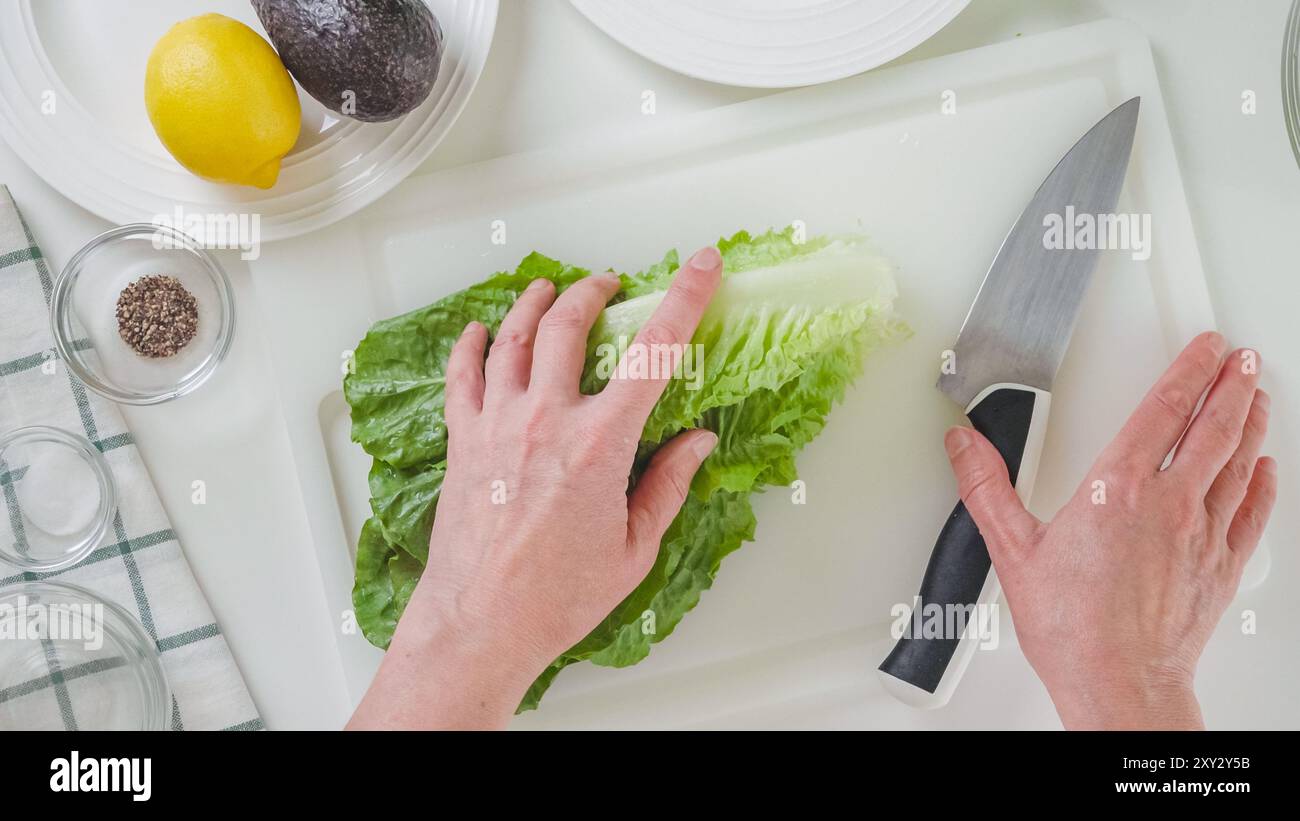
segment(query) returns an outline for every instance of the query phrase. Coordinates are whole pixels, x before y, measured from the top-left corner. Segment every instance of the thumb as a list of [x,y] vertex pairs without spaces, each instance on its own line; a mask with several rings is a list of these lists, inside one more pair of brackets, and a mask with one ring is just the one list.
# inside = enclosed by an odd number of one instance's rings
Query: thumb
[[638,560],[639,580],[654,562],[662,536],[681,508],[695,473],[717,443],[717,435],[707,430],[692,430],[678,435],[655,453],[629,498],[628,507],[628,546]]
[[1007,468],[998,450],[982,435],[971,428],[952,427],[945,436],[944,443],[958,486],[960,496],[982,535],[996,565],[1007,559],[1013,559],[1029,542],[1041,523],[1026,510],[1010,481]]

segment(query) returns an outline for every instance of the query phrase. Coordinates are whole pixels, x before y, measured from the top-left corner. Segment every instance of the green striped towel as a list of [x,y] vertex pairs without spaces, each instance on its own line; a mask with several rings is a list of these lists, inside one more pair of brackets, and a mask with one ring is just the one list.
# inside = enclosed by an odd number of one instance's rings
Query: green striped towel
[[[0,588],[23,581],[55,577],[84,587],[134,614],[157,645],[173,695],[172,729],[262,729],[262,724],[226,642],[197,583],[163,509],[133,439],[116,405],[88,390],[57,359],[52,373],[41,365],[54,357],[48,310],[52,281],[50,270],[6,187],[0,184],[0,432],[30,425],[48,425],[83,435],[103,453],[113,473],[118,493],[118,511],[109,532],[92,554],[71,568],[49,573],[26,572],[0,562]],[[53,728],[77,729],[75,692],[60,673],[23,681],[0,689],[0,702],[33,710],[33,717]],[[3,493],[6,507],[17,504],[15,493]],[[16,481],[8,472],[0,483]]]

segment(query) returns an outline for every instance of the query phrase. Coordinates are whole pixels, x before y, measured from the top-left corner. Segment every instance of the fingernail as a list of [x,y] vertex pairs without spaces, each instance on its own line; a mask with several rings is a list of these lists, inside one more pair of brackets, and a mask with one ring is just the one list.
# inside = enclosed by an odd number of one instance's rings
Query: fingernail
[[715,447],[718,441],[717,435],[711,431],[706,430],[702,430],[693,437],[692,448],[701,461],[708,457]]
[[715,269],[721,265],[722,261],[719,251],[711,246],[699,250],[693,255],[688,264],[697,270],[702,270],[706,271]]
[[958,426],[949,429],[945,435],[944,442],[947,453],[950,458],[954,458],[966,448],[970,443],[970,437],[967,429],[963,427]]
[[611,270],[599,274],[598,277],[612,283],[620,283],[621,281],[619,275]]
[[1270,475],[1275,475],[1277,471],[1276,461],[1270,457],[1261,457],[1257,465],[1259,469]]
[[1266,412],[1271,408],[1271,398],[1264,390],[1260,389],[1255,392],[1254,399],[1255,404],[1259,407],[1261,411]]
[[532,281],[526,288],[527,291],[534,291],[542,289],[548,286],[549,280],[544,278],[540,278]]
[[481,324],[476,321],[470,321],[465,327],[462,332],[462,336],[463,335],[469,334],[477,331]]

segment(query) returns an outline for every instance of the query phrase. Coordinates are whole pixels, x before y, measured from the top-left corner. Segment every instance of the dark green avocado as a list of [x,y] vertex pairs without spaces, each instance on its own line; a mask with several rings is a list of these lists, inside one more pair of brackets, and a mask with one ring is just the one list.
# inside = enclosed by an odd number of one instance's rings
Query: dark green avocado
[[437,20],[423,0],[252,0],[252,5],[287,69],[307,93],[332,111],[364,122],[380,122],[395,119],[419,106],[427,98],[437,78],[444,39]]

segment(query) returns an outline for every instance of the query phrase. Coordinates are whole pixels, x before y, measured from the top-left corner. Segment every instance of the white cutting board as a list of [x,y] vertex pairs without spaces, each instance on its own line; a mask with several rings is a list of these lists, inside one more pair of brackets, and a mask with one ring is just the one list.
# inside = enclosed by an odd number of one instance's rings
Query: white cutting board
[[[581,266],[633,270],[658,260],[670,246],[686,252],[741,228],[760,230],[802,219],[811,233],[865,230],[898,266],[899,308],[916,332],[908,342],[871,356],[858,383],[799,461],[808,503],[798,506],[779,488],[757,500],[758,539],[724,561],[715,586],[672,635],[638,666],[617,671],[581,663],[565,670],[525,726],[1054,726],[1050,705],[1005,628],[1000,649],[978,653],[961,690],[947,710],[924,714],[896,704],[881,692],[871,671],[887,651],[890,607],[914,595],[939,527],[956,499],[941,436],[962,414],[933,387],[942,351],[949,347],[1002,237],[1056,161],[1096,121],[1131,95],[1144,99],[1121,211],[1152,214],[1153,254],[1143,262],[1124,252],[1104,253],[1058,381],[1032,510],[1047,517],[1063,503],[1141,395],[1185,341],[1214,323],[1148,43],[1125,23],[1104,21],[729,106],[633,133],[595,135],[587,142],[467,166],[408,181],[364,215],[350,243],[360,268],[323,278],[308,266],[276,263],[311,250],[304,240],[268,247],[258,267],[258,299],[268,320],[286,415],[333,623],[350,605],[352,546],[367,514],[367,456],[348,440],[348,412],[340,391],[340,362],[371,322],[429,302],[516,263],[533,249]],[[358,634],[339,633],[339,648],[352,696],[359,699],[381,655]],[[491,243],[497,220],[505,222],[507,244]],[[1256,582],[1267,572],[1266,556],[1250,572]],[[951,92],[957,113],[941,111]],[[1235,641],[1227,629],[1215,641]]]

